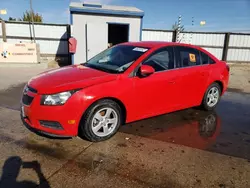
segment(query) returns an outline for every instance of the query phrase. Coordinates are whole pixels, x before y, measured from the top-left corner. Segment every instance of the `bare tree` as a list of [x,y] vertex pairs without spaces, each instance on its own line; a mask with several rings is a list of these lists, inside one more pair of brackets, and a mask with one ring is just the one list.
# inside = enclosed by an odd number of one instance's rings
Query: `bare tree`
[[[172,30],[177,31],[178,29],[178,23],[176,21],[172,26]],[[180,28],[180,32],[183,32],[185,30],[184,25],[181,25]]]

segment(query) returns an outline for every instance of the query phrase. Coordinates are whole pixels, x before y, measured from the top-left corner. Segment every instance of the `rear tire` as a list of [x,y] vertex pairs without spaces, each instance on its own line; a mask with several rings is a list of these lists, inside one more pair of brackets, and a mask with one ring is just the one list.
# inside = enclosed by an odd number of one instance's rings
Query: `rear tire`
[[120,106],[115,102],[113,100],[105,99],[99,101],[95,103],[87,110],[85,114],[84,114],[79,126],[79,136],[93,142],[97,142],[106,140],[110,138],[116,134],[118,130],[121,125],[122,115]]
[[203,109],[207,111],[211,111],[211,110],[215,109],[218,104],[220,100],[221,94],[221,88],[219,84],[218,83],[214,83],[210,85],[207,90],[203,98],[202,104],[201,105]]

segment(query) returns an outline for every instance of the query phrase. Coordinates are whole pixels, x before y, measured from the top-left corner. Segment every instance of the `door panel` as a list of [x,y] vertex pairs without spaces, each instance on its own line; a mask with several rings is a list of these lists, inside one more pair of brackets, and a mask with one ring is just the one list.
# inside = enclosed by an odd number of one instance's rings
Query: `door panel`
[[108,45],[108,24],[94,23],[89,23],[86,25],[87,29],[87,58],[88,60],[104,50],[107,49]]
[[169,112],[173,111],[178,109],[180,105],[179,101],[180,91],[179,82],[180,84],[181,79],[177,70],[171,70],[169,71],[165,71],[157,73],[145,78],[133,77],[137,105],[137,109],[138,117],[144,118]]
[[137,114],[138,118],[144,118],[165,113],[173,111],[178,109],[180,105],[179,101],[180,91],[181,88],[179,86],[181,79],[179,72],[175,67],[175,63],[174,52],[173,47],[164,47],[157,50],[147,57],[142,64],[150,66],[155,69],[155,73],[147,77],[141,77],[139,72],[136,77],[132,78],[134,82],[134,90],[136,98]]
[[182,89],[181,92],[181,98],[182,108],[186,108],[199,105],[204,94],[204,88],[206,87],[209,74],[209,65],[202,65],[202,64],[199,51],[193,48],[185,47],[176,47],[176,59],[178,60],[178,64],[180,68],[179,70],[182,78],[181,84],[180,84]]

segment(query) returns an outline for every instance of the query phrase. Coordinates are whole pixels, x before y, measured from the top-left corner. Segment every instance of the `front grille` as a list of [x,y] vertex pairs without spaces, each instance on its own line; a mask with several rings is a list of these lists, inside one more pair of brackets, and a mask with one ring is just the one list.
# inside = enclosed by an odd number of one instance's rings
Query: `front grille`
[[29,86],[27,86],[29,91],[33,93],[37,93],[37,90]]
[[29,96],[26,94],[24,94],[22,98],[22,103],[26,105],[30,105],[32,102],[34,98],[30,96]]

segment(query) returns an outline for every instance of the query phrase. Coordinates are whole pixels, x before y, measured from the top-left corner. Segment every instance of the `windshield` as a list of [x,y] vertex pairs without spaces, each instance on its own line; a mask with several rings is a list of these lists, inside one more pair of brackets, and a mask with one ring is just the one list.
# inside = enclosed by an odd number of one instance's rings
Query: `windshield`
[[96,69],[111,73],[122,73],[128,69],[131,64],[135,61],[149,49],[140,47],[125,45],[119,45],[112,48],[110,48],[104,51],[91,59],[84,64],[84,66],[85,66]]

